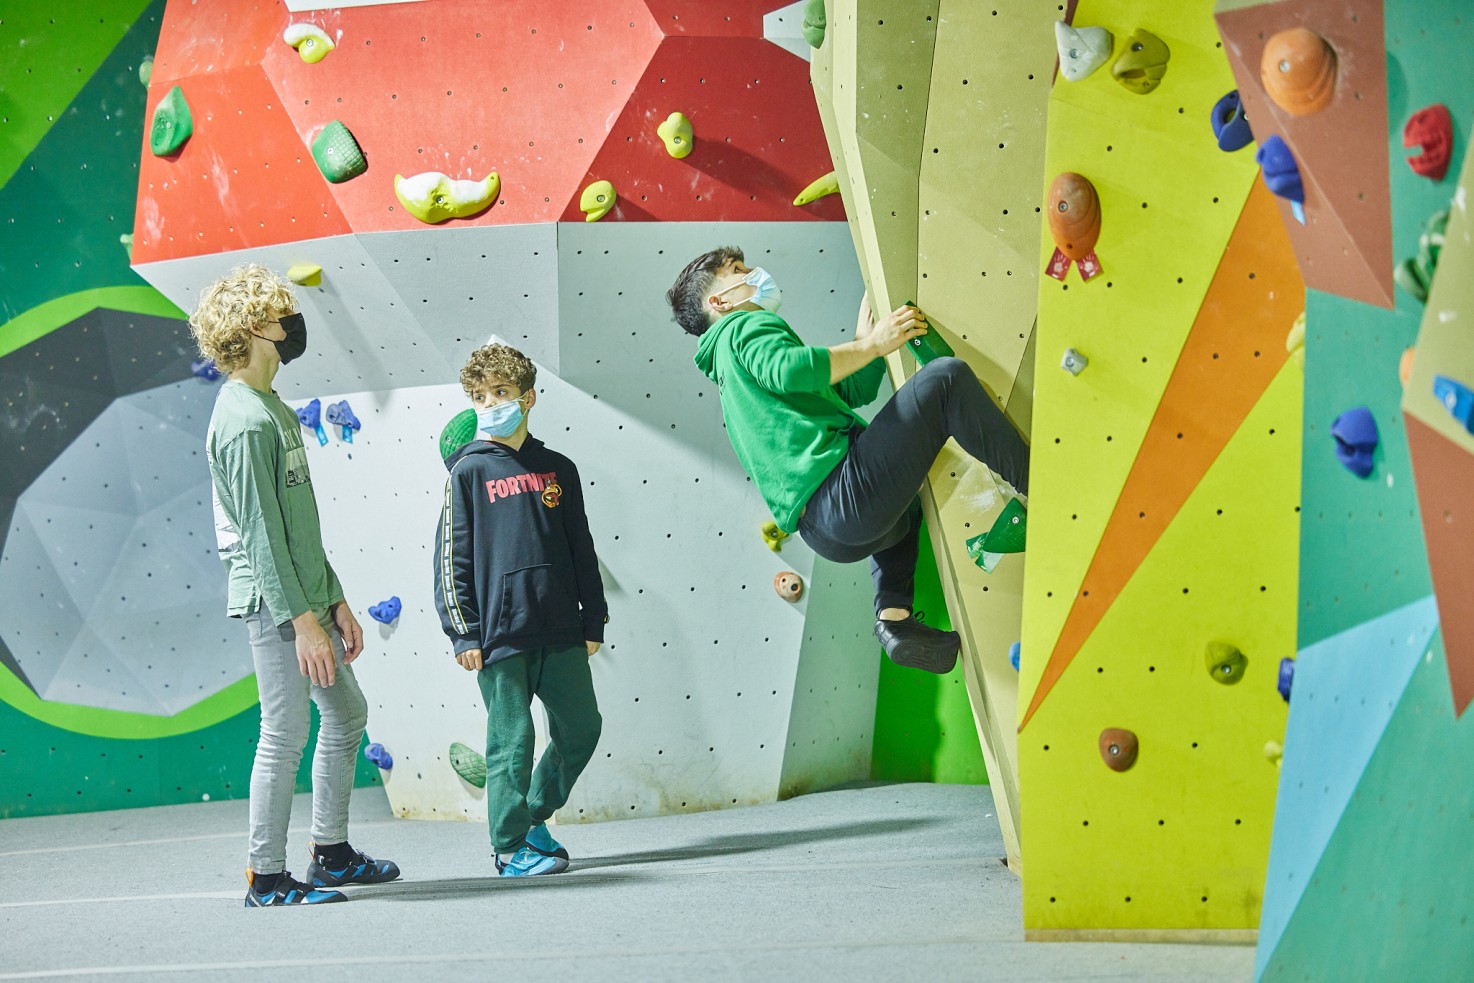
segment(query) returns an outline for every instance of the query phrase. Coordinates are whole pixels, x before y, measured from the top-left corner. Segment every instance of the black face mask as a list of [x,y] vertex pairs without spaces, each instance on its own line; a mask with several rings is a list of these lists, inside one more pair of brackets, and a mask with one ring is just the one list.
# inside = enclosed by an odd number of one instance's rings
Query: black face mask
[[285,365],[302,355],[307,348],[307,332],[303,315],[298,313],[280,316],[279,322],[285,333],[284,339],[273,341],[279,356],[281,364]]

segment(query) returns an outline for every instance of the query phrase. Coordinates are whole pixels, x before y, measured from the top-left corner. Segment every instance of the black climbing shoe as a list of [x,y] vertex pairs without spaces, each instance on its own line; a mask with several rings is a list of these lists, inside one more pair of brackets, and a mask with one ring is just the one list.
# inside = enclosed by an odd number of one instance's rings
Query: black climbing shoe
[[938,675],[949,673],[955,666],[960,645],[960,637],[956,632],[944,631],[924,625],[916,615],[897,621],[877,620],[873,632],[892,662],[900,666],[921,669]]

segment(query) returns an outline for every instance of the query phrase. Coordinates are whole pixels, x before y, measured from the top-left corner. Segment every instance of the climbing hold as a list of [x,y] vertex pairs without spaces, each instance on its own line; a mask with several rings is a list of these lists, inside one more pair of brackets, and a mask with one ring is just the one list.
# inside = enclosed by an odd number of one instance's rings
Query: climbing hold
[[169,156],[179,150],[192,134],[192,118],[188,104],[180,87],[176,84],[155,107],[150,130],[150,150],[157,156]]
[[1331,431],[1336,443],[1336,456],[1346,469],[1364,479],[1371,473],[1373,466],[1373,454],[1379,442],[1378,430],[1373,416],[1369,408],[1363,405],[1352,408],[1342,413],[1333,422]]
[[825,37],[827,26],[827,20],[825,12],[824,0],[807,0],[803,15],[802,32],[810,47],[815,48],[821,47]]
[[1265,185],[1274,194],[1291,202],[1292,211],[1301,225],[1305,223],[1303,204],[1305,197],[1302,179],[1292,152],[1279,135],[1271,135],[1259,147],[1256,153],[1256,161],[1261,167]]
[[375,742],[367,745],[364,749],[364,757],[382,770],[391,770],[394,765],[393,758],[381,743]]
[[443,428],[439,438],[439,448],[442,459],[447,460],[453,455],[475,439],[477,431],[477,415],[475,409],[466,409],[455,415]]
[[1399,362],[1399,378],[1404,390],[1410,381],[1416,351],[1415,347],[1410,346],[1404,350]]
[[[940,334],[932,324],[928,323],[926,334],[913,337],[907,343],[907,348],[920,365],[924,365],[936,358],[955,356],[955,352],[947,341]],[[914,307],[914,301],[906,300],[903,306]]]
[[1111,70],[1113,78],[1130,91],[1140,94],[1148,94],[1161,84],[1170,56],[1170,49],[1160,38],[1142,29],[1136,29],[1128,39],[1126,48],[1113,64]]
[[124,247],[131,262],[134,239],[134,234],[130,232],[119,235],[119,241]]
[[1104,763],[1114,771],[1123,772],[1133,766],[1138,753],[1138,739],[1132,731],[1122,728],[1105,728],[1099,736],[1099,750]]
[[1049,228],[1057,247],[1044,272],[1061,281],[1065,279],[1072,261],[1079,262],[1080,276],[1087,282],[1101,272],[1101,265],[1093,250],[1101,231],[1101,211],[1099,197],[1092,183],[1081,175],[1071,172],[1063,172],[1052,181],[1047,195]]
[[420,173],[407,178],[397,174],[394,179],[395,193],[402,205],[416,218],[429,224],[436,224],[452,218],[467,218],[480,213],[492,204],[500,189],[499,175],[494,172],[481,181],[452,179],[443,173],[430,171]]
[[987,533],[967,540],[965,544],[968,554],[985,573],[991,573],[1005,555],[1024,551],[1026,538],[1026,511],[1021,501],[1017,498],[1009,500]]
[[1225,685],[1236,685],[1243,677],[1247,664],[1247,659],[1239,649],[1229,644],[1221,642],[1210,642],[1206,648],[1205,660],[1209,673],[1215,681]]
[[151,54],[143,57],[140,61],[138,72],[138,76],[141,83],[146,87],[150,84],[154,62],[154,56]]
[[1237,151],[1253,141],[1253,136],[1237,90],[1232,90],[1217,101],[1211,113],[1211,125],[1220,150],[1227,152]]
[[1010,645],[1009,654],[1010,663],[1014,670],[1018,671],[1020,667],[1021,643],[1016,641]]
[[312,142],[311,153],[321,173],[330,183],[341,183],[364,173],[369,167],[357,141],[344,124],[337,120],[329,122]]
[[1426,303],[1441,250],[1444,243],[1449,215],[1449,210],[1441,210],[1430,216],[1425,222],[1419,240],[1419,251],[1416,257],[1403,260],[1394,270],[1394,281],[1422,303]]
[[761,532],[765,545],[775,553],[780,551],[782,542],[789,537],[788,533],[779,528],[776,522],[770,520],[764,523],[761,528]]
[[1281,743],[1277,741],[1271,740],[1264,745],[1263,751],[1265,758],[1279,768],[1281,767],[1283,755],[1283,747]]
[[791,571],[783,571],[774,576],[774,590],[779,596],[788,601],[795,602],[801,598],[804,588],[803,581],[799,575]]
[[326,409],[324,415],[327,422],[339,426],[341,439],[349,443],[353,443],[353,431],[361,429],[361,423],[351,409],[348,402],[346,400],[330,404]]
[[1457,421],[1469,431],[1474,433],[1474,391],[1462,383],[1443,375],[1435,375],[1433,381],[1433,394],[1450,414]]
[[1277,685],[1278,692],[1286,702],[1290,702],[1296,660],[1292,657],[1283,657],[1280,662]]
[[1453,139],[1451,115],[1447,105],[1433,104],[1414,113],[1403,127],[1403,145],[1404,149],[1419,148],[1419,153],[1408,158],[1407,163],[1414,172],[1436,182],[1441,181],[1446,174],[1451,160]]
[[792,200],[795,206],[805,205],[828,195],[838,193],[840,189],[838,182],[837,171],[832,170],[809,184]]
[[1274,34],[1266,42],[1261,59],[1260,72],[1262,84],[1272,101],[1286,112],[1299,116],[1317,113],[1331,104],[1335,93],[1337,69],[1337,57],[1335,51],[1323,37],[1304,27],[1294,27]]
[[315,430],[320,445],[325,445],[328,441],[327,435],[321,423],[321,400],[315,397],[306,405],[296,409],[296,413],[302,426]]
[[211,359],[205,358],[201,358],[191,361],[192,374],[207,381],[216,381],[222,377],[222,373]]
[[1073,375],[1077,375],[1088,366],[1089,362],[1087,357],[1074,348],[1069,348],[1065,352],[1061,362],[1061,368],[1069,372]]
[[1304,369],[1305,355],[1304,349],[1305,337],[1305,313],[1303,309],[1296,317],[1286,338],[1285,346],[1287,351],[1295,360],[1299,368]]
[[317,286],[321,284],[322,274],[322,268],[314,264],[295,264],[288,269],[286,274],[289,280],[295,284],[309,286]]
[[368,614],[374,620],[386,625],[390,624],[400,616],[402,609],[401,599],[397,596],[392,596],[386,600],[369,607]]
[[1114,36],[1104,27],[1094,26],[1078,28],[1061,21],[1055,24],[1056,41],[1061,75],[1068,81],[1079,81],[1094,73],[1112,55]]
[[451,766],[459,776],[469,784],[478,788],[484,788],[486,784],[486,761],[484,756],[472,748],[460,742],[453,742],[449,749],[449,758]]
[[306,23],[293,23],[288,26],[283,34],[284,41],[296,50],[303,62],[311,64],[319,62],[336,46],[330,37],[320,28],[315,25]]
[[663,142],[667,152],[672,158],[681,159],[689,155],[694,148],[694,137],[691,122],[685,115],[679,112],[673,112],[657,128],[657,134]]
[[613,184],[605,179],[589,184],[583,191],[580,200],[580,208],[586,215],[586,222],[597,221],[607,215],[617,202],[617,195]]

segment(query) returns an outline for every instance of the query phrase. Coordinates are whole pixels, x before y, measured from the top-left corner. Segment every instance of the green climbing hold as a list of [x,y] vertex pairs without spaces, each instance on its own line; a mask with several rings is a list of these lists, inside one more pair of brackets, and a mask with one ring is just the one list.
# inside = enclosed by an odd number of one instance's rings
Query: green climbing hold
[[1247,665],[1247,659],[1237,647],[1222,642],[1210,642],[1205,651],[1205,663],[1210,674],[1216,682],[1226,685],[1234,685],[1243,678]]
[[311,151],[314,159],[325,178],[333,183],[341,183],[364,173],[368,169],[365,158],[353,134],[339,120],[330,121],[312,142]]
[[1026,535],[1026,510],[1019,499],[1011,499],[995,521],[988,533],[966,540],[967,553],[984,572],[991,573],[1006,554],[1024,552]]
[[486,784],[486,764],[484,756],[470,747],[459,742],[454,742],[450,745],[449,754],[451,766],[464,781],[478,788],[484,788]]
[[175,85],[155,108],[150,131],[150,150],[157,156],[168,156],[179,150],[192,134],[192,119],[188,104],[180,87]]
[[475,438],[477,430],[477,416],[474,409],[465,409],[455,416],[444,426],[439,439],[440,452],[443,460],[447,459]]
[[1450,211],[1445,209],[1432,214],[1424,223],[1419,240],[1419,251],[1416,257],[1405,259],[1394,268],[1394,279],[1396,283],[1422,303],[1426,303],[1445,237]]
[[802,28],[803,35],[812,48],[818,48],[822,46],[825,37],[827,25],[824,0],[807,0],[804,10]]

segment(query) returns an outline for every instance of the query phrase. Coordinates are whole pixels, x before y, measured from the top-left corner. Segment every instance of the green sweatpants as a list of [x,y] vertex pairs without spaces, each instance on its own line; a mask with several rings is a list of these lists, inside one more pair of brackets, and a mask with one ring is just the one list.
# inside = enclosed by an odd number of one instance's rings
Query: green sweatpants
[[[486,790],[491,843],[496,852],[505,856],[524,846],[529,828],[545,821],[566,802],[575,782],[592,757],[601,732],[602,719],[597,706],[586,647],[560,649],[538,649],[485,666],[477,675],[488,715],[486,757]],[[532,768],[535,734],[530,706],[533,695],[541,700],[548,716],[549,742],[534,774]]]

